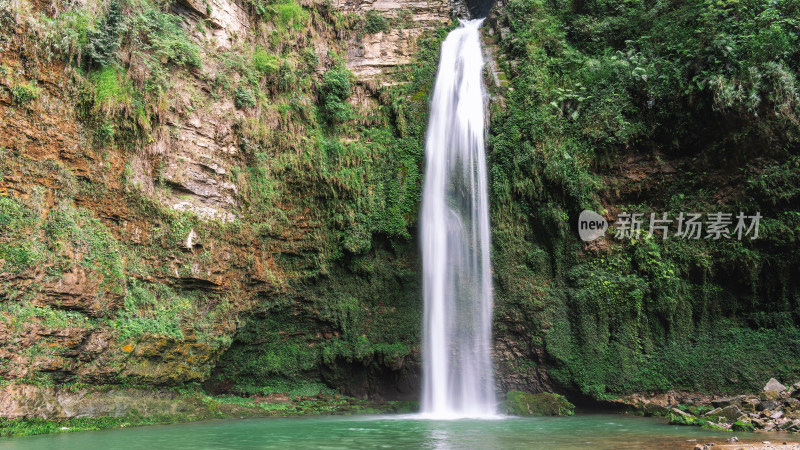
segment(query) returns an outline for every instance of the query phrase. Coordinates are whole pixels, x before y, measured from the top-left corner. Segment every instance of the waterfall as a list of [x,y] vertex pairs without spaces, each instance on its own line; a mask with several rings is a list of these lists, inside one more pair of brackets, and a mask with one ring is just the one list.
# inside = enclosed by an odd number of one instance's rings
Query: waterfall
[[485,95],[482,79],[483,58],[479,32],[482,19],[461,22],[461,26],[450,33],[444,41],[432,100],[426,139],[426,167],[421,218],[421,240],[423,264],[424,316],[423,379],[422,413],[435,418],[484,417],[495,415],[496,407],[491,352],[492,291],[490,265],[490,238],[487,179],[484,142],[485,126]]

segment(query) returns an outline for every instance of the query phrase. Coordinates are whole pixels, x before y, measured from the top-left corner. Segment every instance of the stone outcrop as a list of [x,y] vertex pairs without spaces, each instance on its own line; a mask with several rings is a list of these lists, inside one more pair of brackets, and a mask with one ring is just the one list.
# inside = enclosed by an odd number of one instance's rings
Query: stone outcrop
[[386,30],[375,33],[361,33],[352,39],[347,51],[347,67],[361,80],[376,80],[382,83],[392,83],[383,74],[390,72],[393,68],[410,63],[412,57],[418,49],[418,39],[426,32],[449,23],[455,17],[462,17],[467,14],[465,5],[459,1],[437,0],[418,1],[410,0],[377,0],[371,1],[337,0],[337,8],[344,13],[353,13],[363,16],[368,11],[376,11],[390,23]]
[[739,395],[737,396],[729,397],[725,397],[717,399],[712,400],[711,403],[714,407],[720,408],[724,408],[731,405],[736,406],[741,406],[747,397],[743,395]]
[[558,388],[557,382],[552,381],[546,370],[546,356],[543,348],[530,345],[528,340],[507,332],[494,337],[493,361],[496,374],[496,383],[499,391],[504,392],[525,390],[535,392],[552,392]]
[[[161,200],[175,210],[192,212],[208,220],[232,221],[235,217],[233,211],[236,206],[237,187],[231,180],[229,173],[238,153],[236,142],[229,124],[224,121],[208,121],[209,117],[202,118],[200,114],[193,114],[185,124],[170,124],[177,133],[176,137],[166,136],[148,149],[157,159],[161,165],[158,169],[161,180],[170,189],[159,194]],[[216,112],[220,114],[230,113],[234,110],[233,103],[226,105]]]
[[[51,387],[20,384],[10,384],[0,388],[0,416],[11,423],[15,419],[32,419],[46,418],[60,423],[56,429],[74,431],[103,428],[135,426],[145,424],[239,417],[250,417],[329,414],[363,414],[365,410],[390,413],[410,413],[416,410],[416,402],[400,402],[380,403],[336,396],[323,395],[291,398],[285,395],[253,396],[249,400],[211,397],[197,390],[177,390],[162,388],[116,388],[112,387],[74,388]],[[115,420],[96,422],[67,421],[82,418],[110,418]]]
[[233,44],[244,38],[250,27],[250,19],[246,11],[239,2],[228,0],[180,0],[173,5],[173,9],[177,14],[189,15],[196,20],[204,20],[211,28],[211,35],[218,47],[222,49],[228,49]]

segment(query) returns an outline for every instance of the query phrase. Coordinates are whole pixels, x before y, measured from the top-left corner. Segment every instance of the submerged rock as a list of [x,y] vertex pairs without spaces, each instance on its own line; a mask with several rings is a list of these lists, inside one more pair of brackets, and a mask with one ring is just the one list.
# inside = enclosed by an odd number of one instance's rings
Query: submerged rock
[[542,393],[534,394],[517,391],[511,391],[506,394],[505,411],[509,414],[523,416],[570,416],[574,414],[574,405],[564,397],[560,395],[552,393]]

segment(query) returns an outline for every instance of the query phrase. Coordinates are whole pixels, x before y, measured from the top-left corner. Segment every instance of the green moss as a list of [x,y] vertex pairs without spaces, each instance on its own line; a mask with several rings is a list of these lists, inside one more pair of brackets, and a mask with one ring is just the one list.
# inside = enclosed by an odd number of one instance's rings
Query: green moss
[[132,87],[128,84],[120,80],[126,80],[126,72],[113,66],[108,66],[90,74],[89,78],[95,85],[95,100],[102,105],[106,103],[121,103],[130,102],[132,97]]
[[253,55],[252,64],[254,69],[263,76],[270,76],[278,72],[280,60],[277,56],[270,54],[262,47],[257,47]]
[[291,27],[297,29],[299,29],[303,27],[308,19],[308,15],[306,11],[303,10],[301,6],[289,0],[288,0],[283,3],[276,4],[269,7],[270,12],[276,23],[284,27]]
[[41,92],[40,88],[32,82],[26,82],[24,83],[19,83],[14,85],[11,89],[12,98],[14,102],[20,105],[25,105],[31,102],[40,96]]
[[0,320],[10,325],[12,329],[22,329],[32,319],[36,319],[42,326],[50,328],[58,328],[62,329],[74,327],[89,327],[93,322],[80,312],[66,311],[44,307],[39,307],[9,302],[5,302],[0,305],[0,310],[3,314]]
[[751,432],[755,431],[755,426],[751,423],[749,422],[737,421],[732,424],[731,431]]
[[281,0],[270,2],[259,0],[250,0],[247,2],[252,4],[256,12],[268,20],[272,20],[278,28],[279,31],[284,31],[288,29],[295,30],[300,30],[305,26],[309,18],[309,13],[298,4],[292,0]]
[[35,212],[25,206],[15,197],[1,196],[0,201],[0,235],[3,239],[0,243],[0,263],[3,270],[18,273],[31,267],[43,259],[44,248],[36,233],[41,221],[36,216]]
[[532,394],[519,391],[509,391],[506,396],[506,400],[504,406],[508,414],[523,416],[572,416],[574,413],[574,405],[561,395],[550,393],[544,393]]
[[188,298],[176,294],[165,285],[157,284],[146,284],[132,280],[127,290],[124,301],[124,308],[118,312],[116,320],[111,324],[120,330],[119,339],[123,341],[146,334],[183,339],[182,323],[193,309],[193,302]]
[[671,412],[668,416],[670,425],[691,425],[702,426],[706,429],[718,429],[716,428],[710,428],[711,425],[708,420],[689,415],[684,415]]

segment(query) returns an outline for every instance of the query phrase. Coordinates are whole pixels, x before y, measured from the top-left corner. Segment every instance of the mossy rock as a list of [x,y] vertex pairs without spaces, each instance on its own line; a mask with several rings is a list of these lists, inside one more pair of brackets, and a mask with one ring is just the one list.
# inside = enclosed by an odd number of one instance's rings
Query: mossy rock
[[656,404],[645,404],[642,409],[644,415],[649,416],[666,417],[669,413],[669,409],[663,406]]
[[732,431],[736,431],[751,432],[755,431],[755,427],[752,423],[739,420],[733,423],[731,429]]
[[574,414],[574,405],[561,395],[550,393],[542,393],[534,394],[517,391],[511,391],[506,394],[505,409],[507,414],[522,416],[570,416]]

